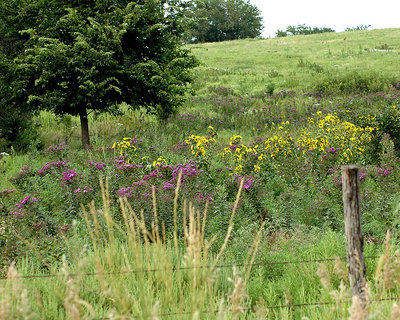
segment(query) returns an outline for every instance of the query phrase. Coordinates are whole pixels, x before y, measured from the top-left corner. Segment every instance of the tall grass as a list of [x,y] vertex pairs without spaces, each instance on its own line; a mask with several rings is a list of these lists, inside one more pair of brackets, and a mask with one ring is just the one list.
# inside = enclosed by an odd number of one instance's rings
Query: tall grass
[[[252,236],[232,239],[234,218],[243,183],[240,187],[223,243],[214,249],[214,237],[206,238],[207,208],[199,212],[186,200],[179,201],[179,184],[176,188],[174,206],[171,211],[175,227],[172,237],[166,236],[162,221],[158,218],[155,193],[153,193],[153,221],[151,229],[147,229],[143,212],[135,212],[126,199],[120,199],[121,222],[115,221],[109,208],[108,187],[101,182],[103,201],[103,208],[96,208],[94,202],[81,208],[91,243],[84,246],[76,231],[74,237],[65,240],[70,252],[58,266],[49,266],[50,273],[43,272],[31,261],[23,261],[16,267],[13,263],[9,268],[6,280],[0,280],[0,319],[237,319],[343,319],[347,317],[358,319],[360,305],[354,302],[351,309],[346,267],[338,257],[335,262],[317,265],[308,263],[270,266],[255,269],[251,267],[262,255],[268,261],[273,261],[273,251],[287,253],[276,257],[274,261],[309,259],[342,251],[343,245],[337,236],[323,236],[319,245],[309,247],[304,237],[296,239],[298,243],[276,237],[264,231],[264,226],[251,232]],[[398,295],[400,256],[394,252],[388,235],[384,247],[384,252],[377,265],[375,278],[369,277],[369,286],[372,300],[392,298]],[[393,320],[400,308],[390,300],[372,304],[364,314],[386,319],[392,314]],[[222,267],[230,263],[233,257],[242,267]],[[25,278],[21,275],[33,275],[43,276],[39,278]],[[239,242],[245,246],[245,250],[238,251]],[[376,264],[370,263],[368,267],[369,274]],[[367,254],[378,248],[367,248]],[[244,255],[237,259],[233,254]]]

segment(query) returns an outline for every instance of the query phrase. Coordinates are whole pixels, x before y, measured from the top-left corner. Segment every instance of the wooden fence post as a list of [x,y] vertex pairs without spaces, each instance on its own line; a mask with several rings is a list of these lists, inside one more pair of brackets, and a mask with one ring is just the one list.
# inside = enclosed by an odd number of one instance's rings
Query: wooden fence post
[[364,303],[368,298],[366,292],[366,270],[363,252],[363,237],[361,231],[360,213],[359,208],[360,196],[359,192],[360,186],[359,168],[355,166],[351,165],[342,167],[342,184],[343,196],[346,242],[349,277],[352,296],[357,296]]

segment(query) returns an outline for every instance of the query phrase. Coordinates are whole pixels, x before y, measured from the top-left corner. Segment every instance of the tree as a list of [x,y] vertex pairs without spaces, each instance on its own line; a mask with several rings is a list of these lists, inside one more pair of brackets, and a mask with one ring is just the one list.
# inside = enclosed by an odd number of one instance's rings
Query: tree
[[348,31],[363,31],[367,30],[372,26],[370,25],[358,25],[354,27],[348,27],[344,30],[347,32]]
[[238,39],[251,38],[259,36],[263,28],[261,14],[259,9],[245,0],[197,0],[188,12],[188,17],[191,22],[191,26],[189,32],[189,42],[213,42]]
[[[126,102],[133,108],[145,107],[148,111],[164,118],[175,112],[181,103],[191,78],[189,70],[198,64],[188,50],[182,48],[184,2],[179,0],[138,0],[134,1],[88,0],[75,1],[57,0],[1,0],[9,3],[10,9],[14,6],[20,8],[18,12],[9,11],[0,13],[0,21],[25,21],[20,26],[13,23],[10,28],[0,29],[0,40],[2,35],[9,35],[9,40],[1,44],[2,50],[8,61],[8,70],[5,63],[0,64],[0,71],[3,87],[14,88],[12,94],[16,99],[14,103],[15,108],[48,109],[57,114],[79,115],[81,123],[82,145],[84,149],[90,145],[88,119],[88,113],[112,111],[119,103]],[[0,96],[0,104],[8,104],[13,102],[8,97]],[[23,19],[27,13],[36,19]]]
[[292,26],[288,26],[285,31],[281,30],[277,30],[276,33],[276,37],[283,37],[297,35],[305,35],[323,33],[330,32],[334,32],[336,31],[332,29],[327,27],[321,27],[323,28],[316,27],[312,28],[304,24],[302,25]]

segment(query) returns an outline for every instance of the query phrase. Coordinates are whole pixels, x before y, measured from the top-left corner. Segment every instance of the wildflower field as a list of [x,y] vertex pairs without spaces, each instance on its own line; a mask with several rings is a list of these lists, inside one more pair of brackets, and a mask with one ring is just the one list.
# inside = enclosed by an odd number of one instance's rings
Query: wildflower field
[[[4,152],[0,159],[0,274],[9,278],[0,282],[0,319],[22,318],[39,319],[129,319],[133,318],[158,319],[170,317],[185,319],[244,318],[285,319],[342,319],[350,316],[349,286],[343,259],[325,263],[250,266],[258,263],[345,257],[345,248],[341,180],[341,165],[354,164],[360,166],[362,226],[366,255],[384,254],[383,258],[366,260],[372,301],[398,296],[399,259],[391,257],[400,238],[400,67],[390,63],[399,57],[400,44],[393,35],[400,33],[396,30],[375,31],[346,33],[347,43],[343,43],[344,34],[303,36],[288,39],[250,40],[195,46],[192,50],[203,64],[195,71],[194,96],[188,96],[184,109],[162,122],[140,110],[130,111],[122,104],[120,115],[92,115],[90,120],[93,145],[89,152],[79,149],[78,119],[68,116],[61,118],[43,111],[36,119],[40,132],[40,141],[32,141],[30,153]],[[370,314],[375,319],[395,319],[399,308],[392,300],[377,304],[371,303]],[[317,301],[333,303],[316,307],[267,309],[268,306],[306,304]],[[107,272],[160,269],[164,272],[103,276]],[[318,50],[303,50],[305,57],[291,57],[305,42],[318,43]],[[67,275],[43,280],[18,278],[22,274]],[[255,51],[253,58],[263,71],[254,71],[242,55]],[[368,50],[389,41],[391,50],[385,53]],[[71,274],[98,273],[96,277],[67,277]],[[217,268],[220,264],[247,265],[241,268]],[[269,48],[263,57],[258,50],[261,44]],[[372,64],[378,54],[382,65],[381,69]],[[284,52],[278,61],[273,47]],[[241,50],[236,61],[230,53]],[[314,62],[320,58],[321,68],[316,68]],[[370,65],[371,71],[360,67]],[[204,264],[214,267],[200,269]]]

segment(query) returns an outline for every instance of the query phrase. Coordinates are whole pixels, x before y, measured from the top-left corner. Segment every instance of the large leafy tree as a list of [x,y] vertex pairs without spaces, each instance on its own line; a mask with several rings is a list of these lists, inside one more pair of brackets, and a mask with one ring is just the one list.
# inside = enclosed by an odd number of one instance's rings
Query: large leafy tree
[[263,28],[261,12],[255,5],[251,5],[248,0],[196,0],[189,11],[188,16],[191,23],[189,38],[189,42],[213,42],[256,37],[260,35]]
[[[178,0],[138,0],[134,1],[120,0],[2,0],[4,6],[10,9],[0,12],[0,22],[7,22],[8,27],[0,28],[0,38],[6,39],[0,43],[3,61],[0,65],[0,79],[3,89],[0,93],[0,103],[4,105],[13,104],[15,109],[47,109],[59,114],[79,115],[81,122],[82,144],[85,149],[90,145],[88,121],[88,113],[110,111],[121,102],[126,102],[133,108],[143,107],[163,118],[175,112],[183,100],[187,85],[191,81],[190,70],[198,62],[181,45],[184,32],[183,13],[186,2]],[[5,96],[6,91],[12,95]]]

